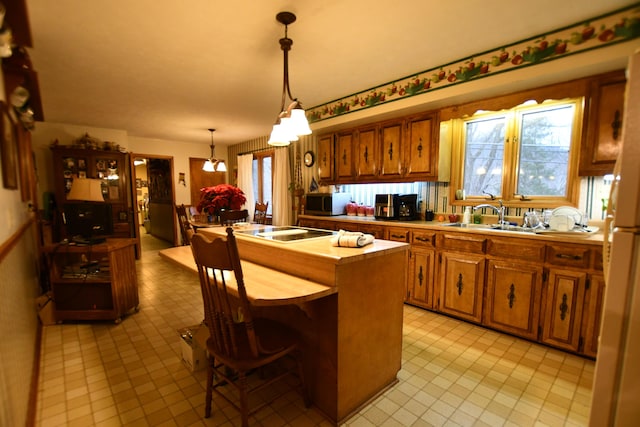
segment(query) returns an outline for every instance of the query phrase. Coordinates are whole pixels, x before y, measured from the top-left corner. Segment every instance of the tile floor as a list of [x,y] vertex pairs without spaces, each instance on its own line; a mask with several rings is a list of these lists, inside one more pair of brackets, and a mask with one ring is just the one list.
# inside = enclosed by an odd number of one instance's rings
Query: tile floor
[[[157,250],[168,245],[143,233],[143,257],[137,262],[141,311],[126,317],[119,325],[108,322],[82,322],[44,327],[36,426],[238,426],[238,416],[226,406],[209,419],[203,419],[205,371],[191,373],[181,364],[178,328],[199,323],[203,317],[197,277],[169,264],[157,256]],[[582,426],[587,424],[594,362],[413,307],[405,305],[403,359],[399,383],[347,421],[346,426]],[[300,397],[287,395],[260,411],[250,422],[257,426],[330,426],[328,422],[313,408],[305,410]]]

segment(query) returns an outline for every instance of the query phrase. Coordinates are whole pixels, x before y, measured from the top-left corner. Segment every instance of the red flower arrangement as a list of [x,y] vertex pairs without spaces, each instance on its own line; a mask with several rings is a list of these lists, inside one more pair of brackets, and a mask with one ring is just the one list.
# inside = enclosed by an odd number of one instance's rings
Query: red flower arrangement
[[200,201],[197,207],[198,211],[210,215],[218,215],[221,210],[227,209],[238,210],[247,201],[243,191],[239,188],[228,184],[220,184],[212,187],[205,187],[200,189],[201,195]]

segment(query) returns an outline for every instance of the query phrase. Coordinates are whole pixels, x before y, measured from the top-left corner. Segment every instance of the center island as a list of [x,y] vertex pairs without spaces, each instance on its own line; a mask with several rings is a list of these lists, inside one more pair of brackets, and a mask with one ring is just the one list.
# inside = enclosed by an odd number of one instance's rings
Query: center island
[[[322,236],[310,229],[295,227],[284,227],[292,233],[310,231],[313,238],[294,240],[273,240],[273,232],[282,231],[280,227],[252,225],[247,228],[234,230],[243,267],[246,290],[251,300],[253,284],[255,290],[253,307],[255,315],[271,318],[287,324],[298,331],[303,339],[305,379],[314,405],[337,425],[344,421],[395,383],[401,366],[403,306],[409,244],[377,239],[372,243],[360,248],[334,247],[329,232]],[[195,265],[189,247],[183,246],[160,251],[161,256],[195,271]],[[197,232],[210,237],[225,235],[225,227],[199,228]],[[258,285],[263,279],[280,286],[272,296],[263,297],[266,293]]]

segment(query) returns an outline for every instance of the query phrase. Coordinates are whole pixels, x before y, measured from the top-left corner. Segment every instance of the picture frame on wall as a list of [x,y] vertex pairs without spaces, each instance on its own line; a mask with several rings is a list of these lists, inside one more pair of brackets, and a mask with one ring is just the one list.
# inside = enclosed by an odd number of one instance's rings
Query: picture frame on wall
[[10,116],[6,103],[0,101],[0,107],[2,116],[1,125],[0,151],[2,170],[3,187],[7,189],[18,189],[18,165],[17,150],[15,126]]

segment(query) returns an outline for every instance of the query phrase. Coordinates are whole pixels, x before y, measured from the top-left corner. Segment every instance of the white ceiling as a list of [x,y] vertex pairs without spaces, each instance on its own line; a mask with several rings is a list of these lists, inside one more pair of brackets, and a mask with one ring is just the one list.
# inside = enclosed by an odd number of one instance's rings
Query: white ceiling
[[193,0],[185,2],[161,0],[27,0],[34,46],[29,51],[34,68],[38,73],[45,118],[49,122],[126,130],[132,136],[167,140],[211,143],[207,128],[215,127],[215,144],[232,144],[268,134],[279,109],[282,89],[283,57],[278,41],[284,34],[284,27],[274,19],[277,12],[288,11],[297,14],[297,21],[288,27],[288,35],[293,41],[289,66],[292,94],[310,107],[449,62],[572,24],[635,3],[622,0],[539,0],[535,2],[506,0],[468,0],[453,2],[426,0]]

